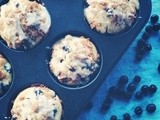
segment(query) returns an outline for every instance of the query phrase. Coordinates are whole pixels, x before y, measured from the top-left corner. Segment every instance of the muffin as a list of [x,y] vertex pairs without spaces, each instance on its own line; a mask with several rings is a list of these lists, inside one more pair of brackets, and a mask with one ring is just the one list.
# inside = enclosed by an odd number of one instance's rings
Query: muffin
[[101,33],[108,33],[112,34],[113,33],[117,33],[122,31],[130,27],[131,27],[135,20],[137,15],[137,11],[139,10],[139,0],[86,0],[87,4],[88,2],[88,8],[87,6],[84,10],[84,15],[89,24],[92,30],[93,29],[94,29]]
[[11,82],[12,77],[11,72],[11,66],[9,62],[0,54],[0,89],[1,87],[0,92],[0,96],[3,92],[2,89],[2,86],[8,86]]
[[79,37],[68,35],[66,35],[66,36],[55,44],[53,45],[52,50],[51,61],[50,59],[49,65],[51,72],[58,78],[59,82],[68,85],[80,85],[85,84],[90,80],[90,76],[94,74],[99,66],[98,64],[99,60],[99,56],[100,57],[93,43],[88,38],[82,37],[84,36]]
[[9,2],[1,6],[0,17],[0,35],[2,38],[7,44],[9,48],[24,50],[27,49],[32,48],[38,44],[48,32],[51,25],[51,19],[49,14],[47,10],[43,5],[36,2],[37,1],[21,0],[10,0]]
[[26,89],[19,93],[15,100],[13,104],[13,106],[11,110],[12,118],[18,120],[61,120],[62,111],[62,107],[60,98],[56,95],[54,91],[42,85],[38,86],[33,86]]

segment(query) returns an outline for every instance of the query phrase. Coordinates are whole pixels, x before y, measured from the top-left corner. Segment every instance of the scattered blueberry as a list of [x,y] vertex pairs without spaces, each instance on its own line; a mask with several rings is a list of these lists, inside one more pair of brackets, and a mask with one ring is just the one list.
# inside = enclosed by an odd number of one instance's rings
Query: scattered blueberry
[[111,104],[103,103],[100,109],[100,112],[103,113],[104,113],[109,110],[111,106],[109,105]]
[[136,87],[137,86],[133,83],[130,83],[127,88],[128,91],[131,92],[135,91]]
[[135,95],[136,99],[142,99],[143,95],[144,94],[140,91],[136,92]]
[[142,39],[140,39],[139,41],[138,39],[137,46],[138,50],[143,47],[146,43],[147,42]]
[[124,98],[125,92],[124,88],[118,88],[116,93],[117,97],[118,98],[122,98],[120,99]]
[[151,93],[155,93],[157,90],[157,86],[152,84],[153,85],[150,85],[149,89]]
[[110,117],[110,120],[117,120],[117,116],[113,115]]
[[111,96],[107,96],[104,102],[108,104],[112,104],[113,102],[113,98]]
[[91,101],[87,103],[85,107],[85,110],[89,110],[93,107],[93,103]]
[[159,16],[157,14],[153,14],[150,19],[151,20],[151,24],[152,22],[153,24],[157,22],[158,22],[159,18]]
[[158,66],[158,71],[160,74],[160,63]]
[[116,91],[117,88],[115,86],[111,86],[113,87],[110,87],[108,91],[108,95],[112,97],[115,97]]
[[128,77],[124,75],[125,76],[121,76],[119,79],[118,84],[120,85],[124,85],[128,83]]
[[153,32],[153,26],[151,25],[147,25],[145,29],[146,32],[150,34]]
[[136,60],[139,61],[141,61],[143,57],[143,55],[141,54],[137,54],[136,56]]
[[131,117],[129,113],[125,113],[123,116],[123,120],[130,120],[131,118]]
[[149,39],[150,35],[146,32],[145,31],[142,35],[142,38],[145,40]]
[[139,106],[137,106],[134,111],[136,115],[141,115],[142,113],[143,112],[141,107]]
[[146,44],[145,49],[146,52],[148,52],[152,50],[152,48],[151,44]]
[[156,105],[152,103],[150,105],[149,103],[146,107],[146,109],[148,113],[152,113],[155,112],[156,108]]
[[155,23],[157,24],[153,25],[153,30],[156,31],[160,30],[160,23]]
[[130,100],[132,97],[132,93],[127,92],[124,94],[124,98],[127,100]]
[[134,78],[133,82],[136,84],[137,84],[141,81],[141,77],[138,75],[137,74]]
[[147,85],[143,85],[141,88],[142,93],[147,94],[148,94],[149,90],[149,86]]

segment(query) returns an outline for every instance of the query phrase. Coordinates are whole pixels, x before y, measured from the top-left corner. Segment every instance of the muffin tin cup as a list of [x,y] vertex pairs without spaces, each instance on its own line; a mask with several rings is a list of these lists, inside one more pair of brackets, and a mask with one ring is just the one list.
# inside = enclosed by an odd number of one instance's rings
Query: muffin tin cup
[[[115,33],[106,33],[108,32],[102,33],[98,31],[94,28],[93,29],[91,28],[89,23],[86,18],[84,14],[83,14],[84,20],[86,24],[86,26],[92,30],[96,33],[107,37],[116,37],[123,36],[128,33],[128,32],[132,30],[139,20],[140,19],[142,18],[139,17],[140,13],[139,14],[140,10],[136,10],[136,17],[131,26],[127,26],[125,29],[119,32]],[[87,2],[84,0],[84,9],[88,7],[89,6]],[[84,13],[84,11],[82,12]]]
[[[8,47],[7,43],[6,42],[3,38],[0,37],[0,39],[3,41],[1,41],[4,45],[5,46],[9,49],[10,49],[17,52],[23,52],[31,50],[39,46],[43,43],[44,40],[46,40],[46,38],[50,31],[50,29],[51,25],[48,30],[45,34],[46,35],[42,36],[42,39],[33,46],[25,49],[23,46],[22,48],[16,48],[16,49]],[[31,1],[35,1],[40,4],[44,6],[45,7],[46,7],[43,1],[41,0],[28,0]],[[0,5],[3,5],[9,2],[9,0],[1,0],[0,3]],[[25,44],[21,43],[24,47],[25,46]]]
[[1,85],[2,89],[1,87],[2,91],[2,92],[0,96],[0,99],[4,99],[2,98],[5,97],[8,93],[10,89],[12,86],[12,85],[14,78],[14,72],[12,71],[14,71],[12,66],[13,66],[10,60],[2,53],[0,53],[7,61],[11,66],[10,72],[11,76],[11,83],[10,81],[9,85],[3,86],[5,85]]
[[[11,111],[10,110],[12,109],[14,101],[18,95],[19,93],[28,88],[33,87],[37,87],[35,86],[40,87],[38,86],[46,87],[52,90],[56,93],[57,92],[53,90],[55,89],[52,89],[49,87],[41,83],[37,83],[33,84],[29,85],[29,84],[25,86],[22,87],[18,90],[17,91],[13,96],[12,94],[11,100],[11,104],[9,104],[7,109],[9,110],[6,117],[4,118],[7,120],[8,119],[9,120],[13,119],[11,120],[17,120],[14,118],[12,118]],[[64,113],[62,110],[62,120],[65,119],[63,117]],[[61,99],[58,94],[55,94],[59,97],[60,101]],[[63,109],[63,102],[61,104]]]
[[[12,84],[8,92],[5,96],[0,99],[0,106],[4,109],[0,109],[0,116],[1,120],[10,119],[9,115],[12,103],[12,102],[20,91],[27,87],[32,86],[30,85],[39,83],[44,85],[55,91],[57,95],[61,98],[63,106],[63,120],[75,120],[78,116],[83,108],[86,104],[91,98],[106,78],[115,65],[129,47],[140,31],[144,26],[148,20],[151,12],[151,0],[146,1],[148,2],[140,0],[140,8],[137,21],[129,31],[122,35],[114,36],[100,34],[90,29],[87,25],[84,19],[83,11],[84,7],[84,0],[74,1],[76,0],[71,0],[68,3],[68,0],[59,1],[53,0],[54,1],[44,0],[44,3],[47,9],[51,16],[51,20],[52,25],[51,26],[50,31],[41,44],[34,48],[30,50],[22,52],[18,52],[10,49],[0,42],[0,52],[6,56],[10,62],[12,66],[14,76],[12,82]],[[96,46],[98,50],[101,57],[100,68],[98,73],[92,81],[84,86],[73,88],[67,87],[69,86],[64,86],[57,82],[51,74],[49,70],[48,63],[49,61],[50,47],[55,43],[62,37],[68,33],[72,35],[81,35],[89,38]]]
[[[94,80],[96,80],[101,70],[101,65],[103,61],[102,60],[102,56],[103,58],[101,51],[100,52],[99,46],[98,46],[94,43],[93,38],[89,37],[88,35],[82,32],[74,31],[69,31],[71,32],[67,32],[60,34],[62,35],[58,35],[55,39],[56,40],[51,41],[51,43],[46,47],[48,51],[46,58],[47,59],[46,64],[47,62],[48,71],[50,75],[56,83],[62,87],[69,89],[80,89],[86,87],[94,82]],[[51,71],[49,65],[50,59],[51,61],[52,50],[53,50],[52,48],[54,44],[55,44],[65,37],[67,35],[71,35],[76,37],[80,37],[82,36],[86,38],[89,38],[90,42],[92,42],[95,46],[99,55],[100,55],[99,58],[98,64],[99,66],[93,74],[89,75],[89,79],[87,82],[80,84],[76,85],[72,84],[74,85],[70,85],[63,83],[61,83],[58,79]]]

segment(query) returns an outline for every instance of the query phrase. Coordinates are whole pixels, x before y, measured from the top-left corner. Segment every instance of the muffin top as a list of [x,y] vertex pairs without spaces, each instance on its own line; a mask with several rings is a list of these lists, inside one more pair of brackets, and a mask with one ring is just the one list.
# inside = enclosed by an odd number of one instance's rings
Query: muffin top
[[139,8],[139,0],[86,0],[89,6],[84,9],[84,14],[86,18],[86,19],[90,25],[90,27],[96,29],[98,32],[103,33],[117,33],[124,30],[129,27],[131,27],[133,22],[135,21],[137,13],[137,11]]
[[51,19],[49,14],[47,10],[43,5],[36,2],[37,1],[21,0],[10,0],[8,3],[1,6],[0,17],[0,35],[10,48],[17,49],[24,49],[31,48],[41,41],[42,39],[49,30],[49,29],[51,25]]
[[94,73],[99,66],[97,63],[99,60],[99,55],[94,45],[89,39],[82,36],[81,37],[77,37],[69,35],[66,35],[65,37],[55,44],[53,45],[52,50],[53,48],[50,64],[50,68],[51,70],[61,83],[64,83],[70,85],[77,85],[86,83],[89,79],[89,76]]
[[46,87],[39,85],[41,86],[33,86],[26,89],[19,93],[14,102],[13,106],[11,110],[12,118],[14,118],[17,120],[61,120],[62,110],[61,100],[59,98],[55,93],[54,91]]
[[11,82],[11,72],[10,74],[11,70],[10,72],[11,68],[11,66],[9,62],[0,54],[0,84],[3,84],[5,86],[10,84]]

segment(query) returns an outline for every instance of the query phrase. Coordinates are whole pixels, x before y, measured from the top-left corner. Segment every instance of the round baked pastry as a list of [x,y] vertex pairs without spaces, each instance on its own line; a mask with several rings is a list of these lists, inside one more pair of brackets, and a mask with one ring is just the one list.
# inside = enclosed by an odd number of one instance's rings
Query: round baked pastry
[[[12,77],[11,72],[11,66],[9,62],[0,54],[0,88],[3,86],[6,86],[10,84],[11,82]],[[0,89],[0,93],[2,92]]]
[[81,37],[77,37],[69,35],[66,35],[66,36],[55,44],[53,45],[52,50],[53,48],[51,59],[49,64],[52,73],[57,77],[60,82],[65,84],[68,85],[79,85],[86,84],[90,79],[89,77],[96,72],[97,68],[99,67],[98,63],[99,61],[99,57],[100,57],[94,45],[89,39],[82,36]]
[[51,19],[49,14],[47,10],[43,5],[36,2],[37,1],[21,0],[11,0],[6,4],[2,5],[0,9],[1,9],[0,14],[0,35],[7,44],[9,48],[24,50],[27,49],[32,48],[38,44],[48,32],[51,25]]
[[54,91],[46,87],[41,85],[42,86],[33,86],[26,89],[19,93],[15,100],[13,104],[13,106],[11,110],[12,118],[18,120],[61,120],[62,110],[61,100],[59,98],[55,93]]
[[98,32],[103,33],[117,33],[131,27],[136,18],[137,10],[139,10],[139,0],[86,0],[87,4],[88,2],[88,8],[87,6],[84,10],[84,13],[85,17],[89,24],[91,28],[92,29],[96,29]]

